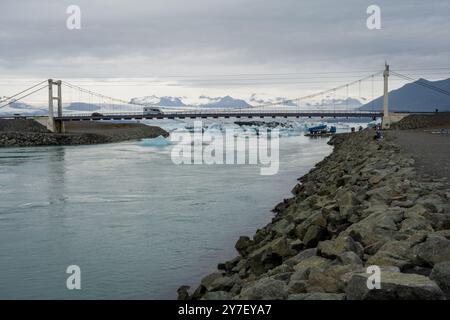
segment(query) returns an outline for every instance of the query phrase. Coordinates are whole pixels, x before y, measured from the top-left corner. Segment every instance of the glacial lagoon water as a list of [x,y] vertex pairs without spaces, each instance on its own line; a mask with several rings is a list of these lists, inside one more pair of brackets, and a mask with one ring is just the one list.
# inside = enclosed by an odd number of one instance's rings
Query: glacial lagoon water
[[[171,160],[171,145],[157,145],[136,141],[113,144],[86,146],[22,148],[0,149],[0,299],[176,299],[176,289],[183,284],[195,286],[205,274],[215,271],[216,264],[235,257],[234,244],[240,235],[253,235],[256,230],[269,222],[273,215],[271,208],[287,197],[298,179],[333,150],[326,143],[328,139],[309,139],[300,134],[288,134],[280,139],[280,166],[278,174],[269,176],[260,175],[260,167],[253,165],[174,165]],[[68,265],[78,265],[81,269],[81,290],[67,290],[66,285]]]

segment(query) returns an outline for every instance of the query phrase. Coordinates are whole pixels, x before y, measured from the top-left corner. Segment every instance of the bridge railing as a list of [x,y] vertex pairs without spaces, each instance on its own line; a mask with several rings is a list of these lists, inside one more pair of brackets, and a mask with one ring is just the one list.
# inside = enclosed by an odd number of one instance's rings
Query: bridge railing
[[[307,110],[303,109],[301,110],[289,109],[291,110],[283,109],[248,110],[218,109],[213,110],[194,110],[176,111],[162,110],[161,116],[175,116],[179,115],[183,116],[196,115],[200,116],[203,115],[246,115],[250,114],[255,116],[269,114],[324,114],[331,115],[329,114],[342,115],[349,114],[368,115],[368,116],[381,114],[381,112],[365,111],[351,110],[353,111],[341,110]],[[94,115],[94,113],[72,113],[64,114],[62,118],[69,117],[71,118],[76,117],[88,117],[115,116],[113,115],[122,116],[159,116],[158,114],[146,114],[143,112],[116,112],[112,113],[101,113],[101,115]]]

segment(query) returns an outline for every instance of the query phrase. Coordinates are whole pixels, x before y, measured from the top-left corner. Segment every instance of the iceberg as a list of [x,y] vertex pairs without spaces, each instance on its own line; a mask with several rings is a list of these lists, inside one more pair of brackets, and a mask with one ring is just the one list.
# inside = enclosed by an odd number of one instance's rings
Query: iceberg
[[139,142],[139,146],[148,147],[163,147],[167,146],[171,144],[171,141],[167,140],[167,139],[160,135],[159,137],[147,139],[143,139]]

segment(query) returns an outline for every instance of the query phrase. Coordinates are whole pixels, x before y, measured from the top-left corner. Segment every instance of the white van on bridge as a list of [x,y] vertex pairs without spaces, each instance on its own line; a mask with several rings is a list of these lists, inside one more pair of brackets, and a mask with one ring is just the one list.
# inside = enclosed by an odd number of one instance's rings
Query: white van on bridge
[[163,113],[159,108],[153,107],[144,107],[143,110],[143,115],[162,115]]

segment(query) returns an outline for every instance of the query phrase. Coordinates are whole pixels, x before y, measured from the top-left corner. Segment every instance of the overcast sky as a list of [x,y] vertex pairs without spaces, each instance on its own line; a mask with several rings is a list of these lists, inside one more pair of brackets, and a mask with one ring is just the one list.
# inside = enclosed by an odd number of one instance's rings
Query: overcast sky
[[[394,69],[417,68],[450,68],[450,0],[421,1],[415,0],[400,1],[354,0],[343,1],[327,0],[302,1],[298,0],[113,0],[2,0],[0,6],[0,95],[11,93],[20,88],[25,79],[62,78],[120,98],[149,95],[197,96],[201,94],[247,96],[253,93],[294,97],[320,89],[325,89],[382,68],[386,59]],[[382,30],[370,30],[366,27],[367,7],[374,3],[381,7]],[[81,30],[68,30],[66,8],[74,3],[81,8]],[[441,70],[411,71],[417,78],[420,73],[434,79],[450,77]],[[351,74],[326,74],[322,73],[348,70]],[[116,78],[112,84],[106,80]],[[7,85],[6,80],[15,79]]]

